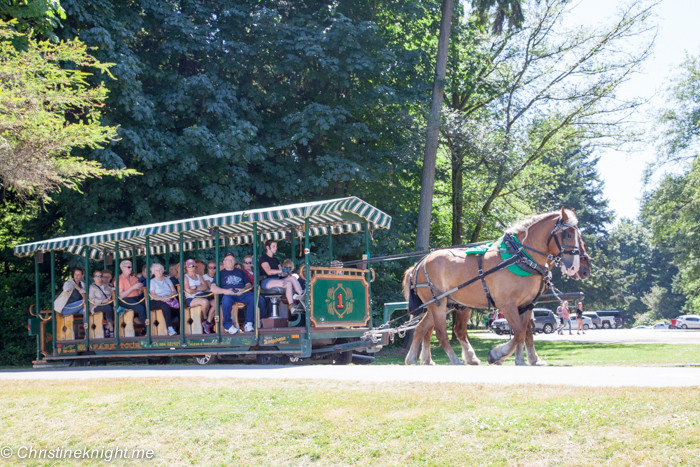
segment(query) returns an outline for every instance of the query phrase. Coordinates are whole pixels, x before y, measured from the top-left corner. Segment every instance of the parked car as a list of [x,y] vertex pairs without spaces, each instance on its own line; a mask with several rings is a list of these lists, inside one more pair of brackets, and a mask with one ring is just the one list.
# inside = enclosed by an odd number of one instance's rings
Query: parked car
[[700,329],[700,315],[681,315],[676,320],[676,327],[682,329]]
[[663,322],[662,323],[658,323],[653,325],[652,329],[669,329],[670,325],[669,323]]
[[603,311],[596,311],[601,320],[601,327],[605,329],[615,328],[622,327],[622,318],[619,311],[615,310],[607,310]]
[[[556,329],[558,322],[556,315],[551,310],[544,308],[535,308],[533,310],[535,321],[535,327],[534,331],[547,334],[551,333]],[[505,334],[511,332],[511,328],[506,319],[498,319],[493,321],[492,326],[493,331],[497,334]]]
[[598,314],[595,312],[584,312],[583,314],[585,318],[586,317],[590,318],[592,326],[596,329],[598,329],[602,327],[602,321]]
[[558,324],[556,315],[550,310],[545,308],[534,308],[533,312],[535,320],[535,331],[538,332],[547,334],[552,333],[556,329]]
[[639,325],[634,327],[631,329],[637,330],[646,329],[650,329],[650,327],[648,326],[643,325]]
[[499,335],[503,334],[510,333],[511,328],[506,319],[502,317],[501,319],[497,319],[492,322],[492,328],[495,333]]

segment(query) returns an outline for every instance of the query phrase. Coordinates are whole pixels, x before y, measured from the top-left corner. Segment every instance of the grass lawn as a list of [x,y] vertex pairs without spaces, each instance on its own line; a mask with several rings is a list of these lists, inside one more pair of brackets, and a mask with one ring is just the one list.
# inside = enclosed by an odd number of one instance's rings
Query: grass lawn
[[[550,365],[559,366],[579,366],[583,365],[622,366],[676,364],[693,364],[700,365],[700,345],[664,344],[612,344],[590,343],[567,341],[535,341],[535,347],[539,356]],[[489,338],[488,334],[470,333],[469,339],[478,357],[483,363],[487,365],[487,353],[493,347],[505,342],[504,340]],[[399,349],[388,349],[379,353],[374,364],[403,364],[406,351]],[[450,364],[447,356],[433,334],[431,349],[432,357],[436,364]],[[457,354],[461,359],[461,346],[457,342],[452,346]],[[505,365],[514,365],[514,357],[512,356],[506,360]]]
[[[149,461],[67,460],[62,465],[190,465],[430,465],[700,465],[700,388],[685,389],[609,388],[599,389],[544,386],[523,386],[273,381],[259,381],[227,379],[152,378],[148,379],[0,382],[0,446],[31,446],[36,449],[69,448],[151,448],[157,456]],[[53,465],[48,461],[22,460],[10,458],[9,465]]]

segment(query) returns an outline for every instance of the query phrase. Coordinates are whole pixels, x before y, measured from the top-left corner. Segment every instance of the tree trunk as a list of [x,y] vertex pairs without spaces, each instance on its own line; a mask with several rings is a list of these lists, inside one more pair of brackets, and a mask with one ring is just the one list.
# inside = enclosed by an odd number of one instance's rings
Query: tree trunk
[[432,93],[429,118],[428,120],[420,196],[418,224],[416,240],[416,250],[425,250],[429,248],[430,229],[438,142],[441,109],[443,100],[449,40],[454,7],[452,0],[443,0],[436,65],[436,73]]
[[458,160],[454,154],[452,156],[452,239],[452,245],[461,245],[463,241],[463,212],[464,208],[463,183],[463,160]]

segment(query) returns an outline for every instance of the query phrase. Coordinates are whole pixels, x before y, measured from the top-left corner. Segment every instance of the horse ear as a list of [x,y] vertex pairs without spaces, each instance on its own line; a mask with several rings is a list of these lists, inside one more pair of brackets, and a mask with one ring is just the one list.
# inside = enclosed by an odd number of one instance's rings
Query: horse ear
[[568,216],[567,214],[564,206],[562,206],[561,209],[561,218],[562,222],[564,222],[568,220]]

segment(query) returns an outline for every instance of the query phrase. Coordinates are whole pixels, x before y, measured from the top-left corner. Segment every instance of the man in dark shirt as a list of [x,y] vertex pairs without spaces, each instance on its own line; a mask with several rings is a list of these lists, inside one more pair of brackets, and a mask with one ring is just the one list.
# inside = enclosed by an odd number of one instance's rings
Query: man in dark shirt
[[235,258],[232,253],[228,253],[224,259],[224,269],[219,272],[219,284],[211,284],[211,291],[217,294],[223,294],[221,303],[223,319],[223,326],[226,332],[230,334],[234,334],[239,330],[234,326],[231,314],[234,303],[243,303],[246,307],[246,319],[245,332],[254,332],[253,323],[255,319],[254,297],[252,291],[252,285],[243,271],[235,268]]

